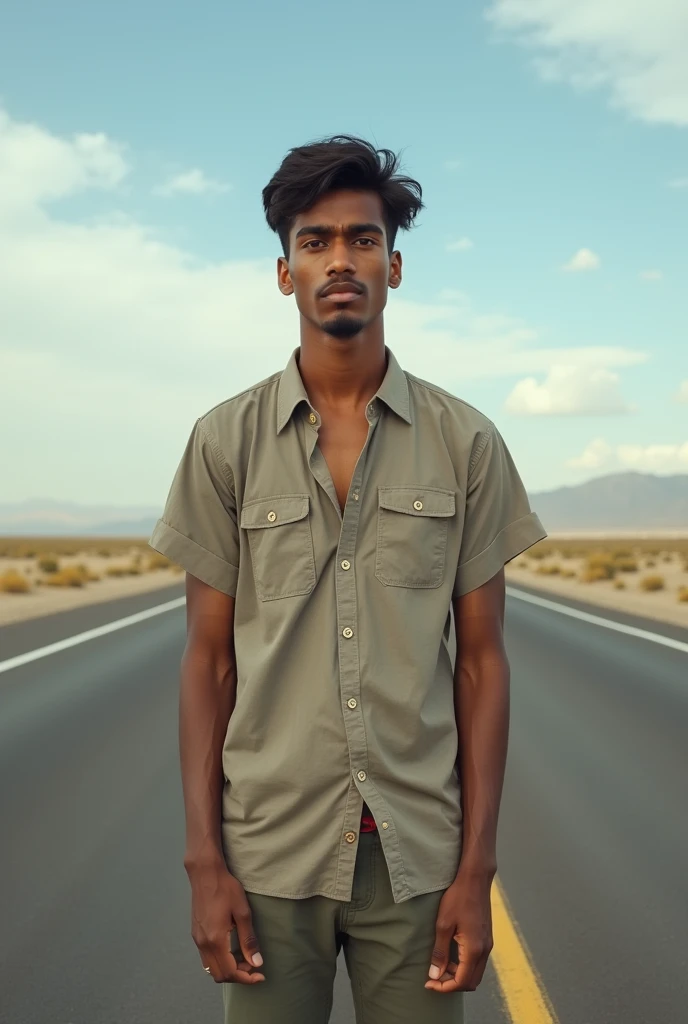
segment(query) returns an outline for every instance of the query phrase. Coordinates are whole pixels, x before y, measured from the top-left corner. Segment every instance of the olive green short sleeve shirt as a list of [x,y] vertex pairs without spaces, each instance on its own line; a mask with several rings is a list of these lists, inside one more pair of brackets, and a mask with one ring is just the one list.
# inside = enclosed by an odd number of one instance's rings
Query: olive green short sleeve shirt
[[396,902],[446,887],[454,880],[461,853],[462,823],[450,629],[452,600],[483,585],[514,557],[546,536],[503,439],[490,419],[460,399],[403,371],[389,349],[385,380],[367,407],[368,436],[355,469],[343,514],[318,443],[320,416],[310,403],[299,372],[297,348],[285,370],[215,407],[196,422],[149,544],[213,588],[235,597],[236,702],[223,747],[222,842],[228,867],[250,892],[293,898],[318,894],[347,902],[350,898],[363,801],[371,809],[379,830]]

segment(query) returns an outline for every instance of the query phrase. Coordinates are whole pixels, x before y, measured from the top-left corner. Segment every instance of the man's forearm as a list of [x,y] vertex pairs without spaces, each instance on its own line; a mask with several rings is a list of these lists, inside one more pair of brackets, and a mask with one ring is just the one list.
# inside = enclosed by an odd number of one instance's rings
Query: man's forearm
[[509,691],[510,669],[505,655],[497,655],[458,659],[455,674],[455,701],[458,724],[463,817],[463,843],[459,872],[493,876],[497,871],[496,850],[497,825],[507,757],[510,699]]
[[227,727],[234,705],[236,689],[236,670],[233,658],[224,658],[222,664],[216,664],[186,651],[182,659],[181,670],[179,736],[181,771],[186,823],[186,847],[184,861],[187,871],[203,866],[224,862],[221,835],[222,797],[224,781],[222,754]]

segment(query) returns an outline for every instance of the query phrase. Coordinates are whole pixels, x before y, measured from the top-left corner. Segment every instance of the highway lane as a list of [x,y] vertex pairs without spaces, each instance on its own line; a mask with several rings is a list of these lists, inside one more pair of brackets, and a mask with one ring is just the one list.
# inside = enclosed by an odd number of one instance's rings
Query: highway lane
[[[182,866],[183,824],[177,755],[177,684],[184,633],[183,607],[0,675],[0,811],[4,836],[0,851],[0,1020],[9,1024],[203,1024],[221,1019],[219,989],[202,972],[189,934],[188,889]],[[573,1024],[679,1024],[686,1021],[688,926],[685,867],[688,839],[685,782],[688,759],[688,657],[682,653],[581,622],[510,597],[507,612],[507,642],[512,668],[512,730],[499,840],[499,876],[519,928],[561,1021]],[[183,594],[175,588],[3,628],[0,640],[0,661]],[[467,996],[468,1020],[474,1024],[506,1022],[492,963],[479,990]],[[333,1024],[353,1021],[344,975],[338,976]],[[686,638],[679,630],[644,621],[643,628]]]

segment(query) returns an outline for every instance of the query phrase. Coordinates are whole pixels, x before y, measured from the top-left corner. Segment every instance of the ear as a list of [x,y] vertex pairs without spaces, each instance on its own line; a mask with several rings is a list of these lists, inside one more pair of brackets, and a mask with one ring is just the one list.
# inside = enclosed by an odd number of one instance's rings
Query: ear
[[278,287],[282,293],[287,296],[293,294],[293,286],[290,275],[288,264],[284,257],[278,257],[277,264]]
[[393,289],[398,288],[402,280],[402,259],[400,251],[394,251],[390,258],[390,268],[388,282],[389,287]]

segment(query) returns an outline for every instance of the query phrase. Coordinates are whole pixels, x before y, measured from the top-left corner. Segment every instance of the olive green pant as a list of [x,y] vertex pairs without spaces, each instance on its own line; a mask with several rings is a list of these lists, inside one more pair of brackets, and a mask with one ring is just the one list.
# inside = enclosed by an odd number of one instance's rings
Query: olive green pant
[[[342,947],[351,983],[357,1024],[464,1024],[464,993],[443,994],[424,989],[434,944],[437,909],[443,892],[420,895],[400,904],[394,904],[386,863],[377,833],[360,834],[351,902],[346,903],[319,896],[296,900],[247,893],[253,916],[253,925],[264,961],[265,981],[252,986],[222,984],[226,1024],[327,1024],[331,1013],[337,957]],[[235,930],[231,936],[234,951],[237,947]],[[453,945],[452,959],[456,960],[456,949]]]

